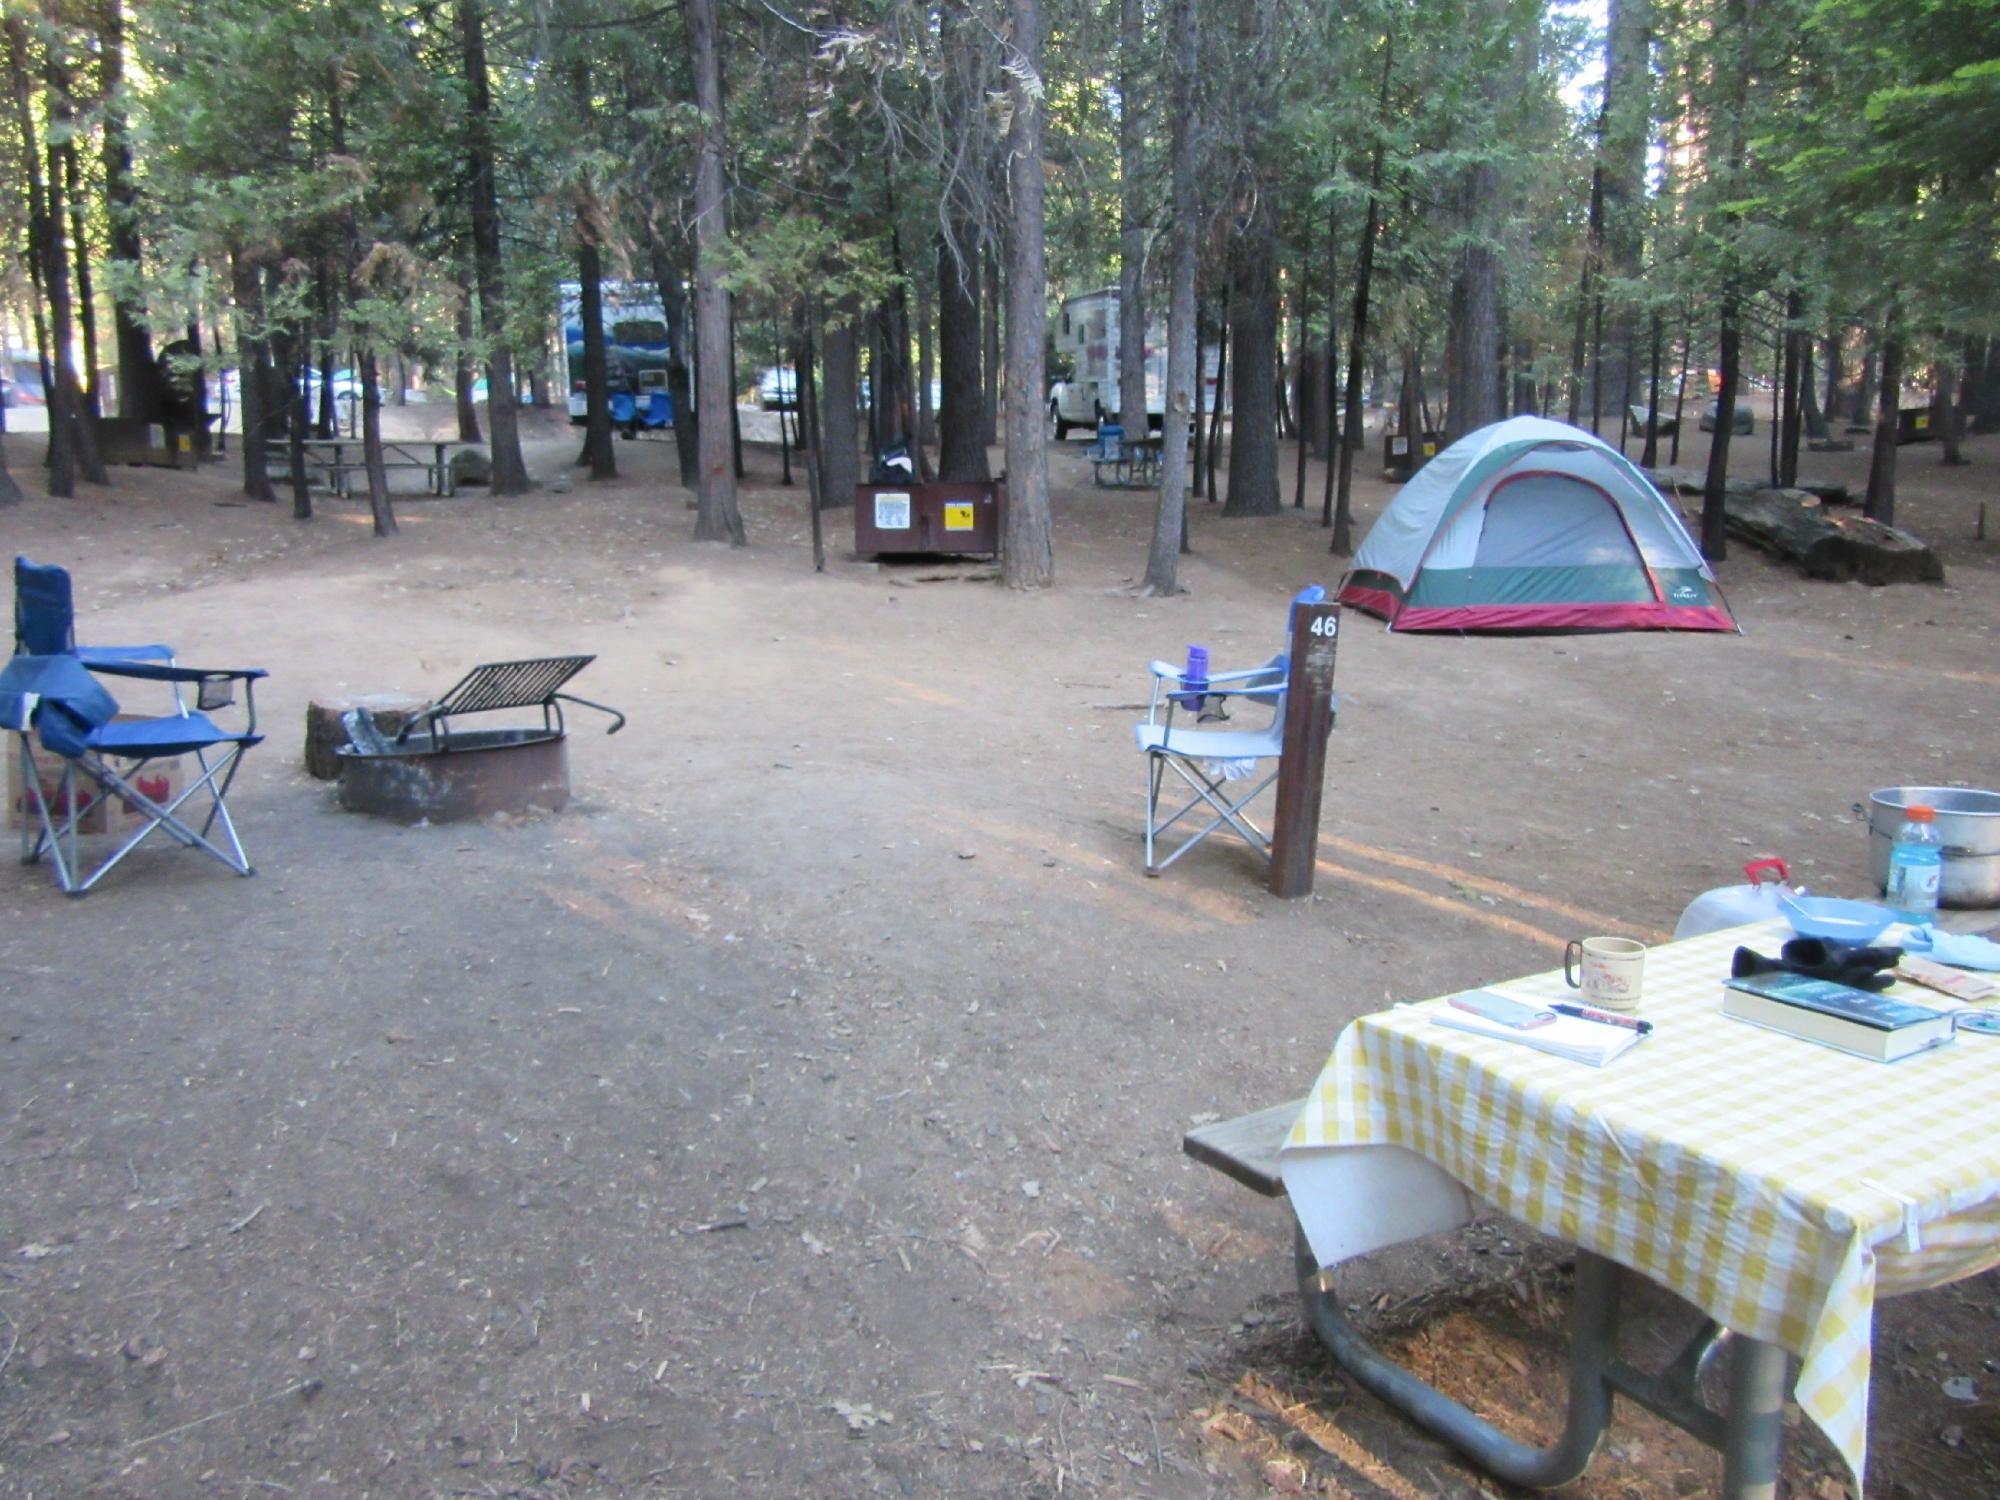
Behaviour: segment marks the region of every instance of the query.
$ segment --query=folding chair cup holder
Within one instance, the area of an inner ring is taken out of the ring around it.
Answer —
[[[354,742],[336,752],[341,764],[338,798],[341,808],[405,823],[443,823],[495,815],[558,811],[568,804],[570,789],[563,701],[607,712],[615,721],[607,732],[616,733],[626,721],[616,710],[558,691],[595,658],[583,655],[486,664],[475,668],[437,702],[412,719],[393,740],[378,736],[364,714],[348,716]],[[463,729],[452,722],[472,714],[538,708],[541,723],[523,727]]]

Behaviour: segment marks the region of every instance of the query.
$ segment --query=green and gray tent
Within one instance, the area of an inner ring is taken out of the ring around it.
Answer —
[[[1521,416],[1490,425],[1455,442],[1412,477],[1372,527],[1339,591],[1341,602],[1381,616],[1397,631],[1490,632],[1604,631],[1641,629],[1731,631],[1738,629],[1698,548],[1671,504],[1630,460],[1589,432],[1544,418]]]

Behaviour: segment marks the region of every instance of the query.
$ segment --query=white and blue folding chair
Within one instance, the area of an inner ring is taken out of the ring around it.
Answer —
[[[1271,838],[1249,818],[1247,808],[1277,779],[1284,741],[1290,669],[1289,654],[1281,652],[1260,666],[1188,679],[1183,668],[1160,660],[1151,661],[1152,693],[1146,720],[1134,726],[1136,744],[1147,761],[1145,872],[1155,877],[1214,832],[1227,829],[1268,860]],[[1204,721],[1229,721],[1230,698],[1271,710],[1269,720],[1253,728],[1203,728]],[[1183,821],[1208,814],[1207,821],[1180,841],[1164,859],[1157,856],[1161,838]],[[1163,817],[1162,793],[1170,770],[1194,795]],[[1293,608],[1325,599],[1325,589],[1315,585],[1295,596]]]
[[[59,886],[71,896],[82,896],[154,833],[208,854],[242,876],[253,874],[225,802],[245,751],[257,744],[253,682],[267,674],[258,669],[211,671],[150,662],[87,663],[75,653],[15,654],[0,671],[0,727],[15,734],[23,792],[21,853],[23,865],[49,854]],[[92,672],[197,688],[197,707],[154,717],[120,717],[118,704]],[[86,871],[79,839],[83,821],[102,804],[122,805],[140,818],[141,826]],[[141,789],[149,762],[191,755],[198,770],[178,794],[158,799]],[[234,703],[235,684],[242,683],[245,727],[234,731],[218,725],[208,714]],[[49,788],[35,762],[31,738],[63,763],[56,783]],[[199,794],[202,798],[188,814],[181,809]]]

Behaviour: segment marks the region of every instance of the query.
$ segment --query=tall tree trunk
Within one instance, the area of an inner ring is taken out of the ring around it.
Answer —
[[[667,374],[669,398],[672,409],[679,479],[682,488],[695,489],[698,472],[698,416],[687,358],[687,321],[682,272],[664,241],[654,235],[649,241],[655,286],[660,297],[669,339]]]
[[[472,351],[476,341],[474,318],[475,294],[471,275],[461,262],[458,271],[459,298],[456,309],[456,335],[453,376],[458,438],[461,443],[478,443],[483,440],[474,398],[475,384],[475,369]]]
[[[73,136],[62,151],[63,168],[69,197],[70,242],[73,247],[77,293],[77,307],[85,365],[83,373],[85,415],[89,418],[86,451],[96,471],[84,476],[98,483],[107,482],[102,463],[95,450],[95,421],[102,413],[99,373],[101,362],[95,312],[96,299],[91,269],[90,247],[82,207],[82,178]]]
[[[1600,118],[1599,153],[1603,164],[1600,253],[1593,277],[1593,313],[1604,318],[1593,396],[1593,431],[1605,398],[1617,399],[1628,408],[1637,325],[1630,299],[1617,289],[1636,280],[1641,274],[1646,210],[1645,165],[1650,132],[1652,70],[1649,63],[1652,0],[1610,0],[1608,10],[1604,110]]]
[[[1459,352],[1462,369],[1463,417],[1456,401],[1451,408],[1450,436],[1456,438],[1501,420],[1500,335],[1500,267],[1494,235],[1499,212],[1500,174],[1496,164],[1484,160],[1469,169],[1470,230],[1475,237],[1464,252],[1464,315]]]
[[[109,259],[128,272],[113,285],[131,285],[143,257],[124,79],[126,53],[123,0],[105,0],[102,8],[103,156]],[[120,290],[114,293],[113,309],[118,371],[118,408],[120,416],[150,421],[158,418],[161,395],[160,371],[131,293]]]
[[[491,121],[492,105],[485,49],[485,26],[482,0],[456,0],[468,97],[468,164],[470,180],[470,211],[482,330],[488,349],[488,417],[491,430],[491,493],[497,497],[526,493],[531,487],[520,444],[515,373],[506,314],[505,278]]]
[[[581,458],[588,465],[592,481],[614,479],[617,473],[609,399],[609,371],[603,317],[601,252],[594,238],[595,230],[582,212],[578,216],[579,315],[582,327],[586,394],[585,436]]]
[[[1217,375],[1215,400],[1208,415],[1206,444],[1203,453],[1205,470],[1202,480],[1203,492],[1212,504],[1218,497],[1216,471],[1222,444],[1222,429],[1227,399],[1229,416],[1234,419],[1233,380],[1230,365],[1230,351],[1232,323],[1230,312],[1230,288],[1225,280],[1220,322],[1216,331]]]
[[[1239,100],[1244,122],[1241,147],[1246,164],[1235,187],[1237,231],[1232,250],[1234,271],[1230,310],[1235,386],[1230,405],[1231,431],[1227,497],[1222,514],[1231,517],[1274,515],[1281,509],[1276,430],[1277,302],[1275,267],[1277,227],[1275,174],[1270,165],[1273,101],[1270,90],[1278,18],[1275,0],[1238,0],[1236,37],[1245,83]]]
[[[730,296],[721,282],[728,244],[723,157],[722,89],[714,0],[681,0],[687,30],[696,108],[700,118],[694,191],[695,271],[695,313],[698,369],[699,447],[696,539],[745,544],[745,534],[737,502],[732,429],[733,407]]]
[[[1739,293],[1733,272],[1726,275],[1721,303],[1718,358],[1720,375],[1716,421],[1707,464],[1703,497],[1701,540],[1703,556],[1710,561],[1723,561],[1727,556],[1725,500],[1729,455],[1734,425],[1733,414],[1740,390],[1740,366]]]
[[[1358,256],[1349,338],[1349,358],[1345,385],[1337,483],[1330,553],[1346,558],[1353,555],[1351,497],[1354,460],[1364,441],[1362,413],[1363,381],[1368,340],[1368,314],[1385,160],[1385,134],[1389,127],[1388,112],[1394,48],[1392,39],[1385,42],[1383,68],[1378,88],[1376,128],[1368,182],[1368,198]]]
[[[1803,365],[1802,351],[1806,336],[1800,324],[1804,301],[1797,289],[1787,293],[1782,365],[1780,414],[1782,426],[1778,481],[1781,486],[1791,486],[1797,482],[1802,420],[1801,398]]]
[[[835,308],[823,335],[821,352],[826,378],[821,392],[820,445],[820,504],[825,508],[853,507],[859,474],[857,451],[859,445],[858,330],[852,308]]]
[[[1119,53],[1120,289],[1120,350],[1119,365],[1120,421],[1128,436],[1145,436],[1149,427],[1145,372],[1148,323],[1143,274],[1146,249],[1145,205],[1142,193],[1143,143],[1141,100],[1146,97],[1143,21],[1145,0],[1120,0]]]
[[[588,465],[592,481],[615,479],[617,473],[609,403],[609,371],[604,326],[602,289],[601,212],[589,179],[580,174],[575,185],[575,225],[579,278],[579,314],[583,342],[586,407],[585,433],[581,460]],[[571,89],[579,120],[589,125],[594,105],[589,60],[580,58],[572,64]],[[558,328],[558,337],[568,337]]]
[[[259,270],[242,251],[232,248],[229,255],[232,295],[234,300],[243,475],[243,493],[252,499],[275,503],[276,497],[269,475],[268,431],[270,351],[265,331]]]
[[[1661,313],[1656,307],[1651,315],[1649,332],[1650,352],[1647,410],[1647,425],[1643,440],[1641,467],[1654,468],[1658,461],[1658,437],[1661,424],[1660,401],[1660,390],[1663,325]]]
[[[69,316],[66,261],[60,252],[60,183],[44,182],[40,148],[34,123],[30,39],[21,16],[8,15],[4,23],[21,159],[26,171],[29,206],[28,244],[31,272],[48,307],[49,325],[46,336],[37,317],[37,341],[43,348],[41,363],[48,420],[47,473],[48,495],[59,499],[74,496],[77,473],[77,425],[74,412],[74,382],[69,372]]]
[[[1949,467],[1966,463],[1961,451],[1962,415],[1958,401],[1958,372],[1956,363],[1949,357],[1941,357],[1938,363],[1938,375],[1934,406],[1942,443],[1941,462]],[[1939,340],[1941,348],[1948,347],[1948,335],[1941,330]]]
[[[373,534],[378,537],[394,535],[399,529],[388,491],[382,444],[380,387],[378,357],[373,348],[363,348],[358,359],[358,371],[361,383],[364,460],[366,465]]]
[[[1597,269],[1602,253],[1603,221],[1603,172],[1601,163],[1593,168],[1588,218],[1572,333],[1566,419],[1572,426],[1581,424],[1585,366],[1588,349],[1591,315],[1597,304]]]
[[[1896,296],[1892,294],[1880,336],[1880,387],[1867,488],[1863,508],[1864,515],[1890,527],[1895,524],[1897,441],[1902,375],[1903,341],[1898,321],[1900,310]]]
[[[1012,113],[1007,142],[1010,201],[1007,292],[1006,411],[1008,505],[1005,516],[1002,567],[1005,584],[1016,589],[1042,588],[1052,583],[1053,565],[1047,450],[1048,429],[1042,411],[1046,394],[1044,206],[1042,49],[1039,0],[1008,0],[1007,76]]]
[[[990,240],[983,240],[984,296],[985,317],[982,329],[984,344],[980,442],[989,449],[999,444],[998,417],[1000,391],[1003,383],[1003,363],[1001,349],[1004,308],[999,257]]]
[[[1198,422],[1195,395],[1201,381],[1195,288],[1197,255],[1196,117],[1199,34],[1197,0],[1170,0],[1168,15],[1172,64],[1170,252],[1168,308],[1168,340],[1161,482],[1143,589],[1146,594],[1169,595],[1178,591],[1177,564],[1186,529],[1186,506],[1190,491],[1188,466],[1190,423]]]
[[[937,257],[939,290],[939,350],[942,405],[939,421],[940,443],[939,474],[944,481],[983,482],[991,477],[986,445],[982,440],[981,329],[976,229],[970,218],[957,218],[949,235],[939,236]]]
[[[928,481],[932,476],[927,450],[938,441],[936,414],[933,402],[934,362],[933,327],[929,280],[918,277],[915,290],[917,362],[916,394],[917,414],[917,452],[919,477]]]
[[[1862,365],[1854,391],[1849,417],[1850,424],[1858,427],[1871,421],[1875,399],[1878,355],[1878,334],[1871,325],[1865,332]]]
[[[1842,377],[1842,329],[1837,318],[1830,316],[1828,330],[1822,345],[1826,368],[1825,373],[1824,418],[1828,424],[1837,419],[1839,394]]]

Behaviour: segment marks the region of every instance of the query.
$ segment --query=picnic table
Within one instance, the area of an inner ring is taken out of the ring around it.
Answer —
[[[1100,487],[1149,488],[1158,486],[1162,457],[1162,439],[1156,436],[1126,438],[1119,431],[1101,432],[1098,441],[1085,451],[1092,462],[1094,482]]]
[[[381,445],[384,465],[387,470],[418,470],[425,474],[428,493],[447,497],[455,494],[455,476],[445,450],[455,445],[447,441],[424,441],[384,440]],[[363,441],[358,438],[307,438],[302,441],[308,468],[322,476],[326,489],[345,498],[351,496],[354,475],[366,473]],[[289,463],[286,445],[281,441],[273,446],[269,462],[275,468]]]
[[[1273,1195],[1289,1195],[1300,1229],[1299,1278],[1309,1320],[1340,1363],[1362,1384],[1490,1471],[1520,1483],[1550,1487],[1583,1472],[1619,1393],[1723,1450],[1725,1495],[1740,1500],[1774,1495],[1788,1354],[1800,1360],[1795,1396],[1859,1478],[1865,1465],[1873,1306],[1877,1298],[1943,1285],[2000,1264],[2000,1038],[1961,1032],[1954,1044],[1886,1065],[1724,1018],[1720,990],[1738,944],[1774,953],[1791,932],[1772,922],[1707,934],[1648,951],[1642,1011],[1654,1034],[1601,1069],[1430,1023],[1441,1000],[1366,1016],[1346,1027],[1306,1100],[1188,1137],[1188,1152]],[[1346,1321],[1330,1270],[1349,1258],[1468,1222],[1484,1203],[1578,1248],[1571,1321],[1570,1410],[1562,1437],[1543,1450],[1515,1442],[1374,1351]],[[1635,1270],[1693,1304],[1707,1319],[1679,1357],[1659,1373],[1637,1370],[1616,1357],[1620,1267]],[[1543,1001],[1569,995],[1559,969],[1491,987],[1517,998]],[[1723,1348],[1731,1360],[1727,1403],[1715,1412],[1696,1393],[1701,1373]],[[1280,1115],[1295,1116],[1274,1161],[1261,1166],[1241,1144]],[[1940,997],[1899,980],[1890,993],[1934,1004]]]

